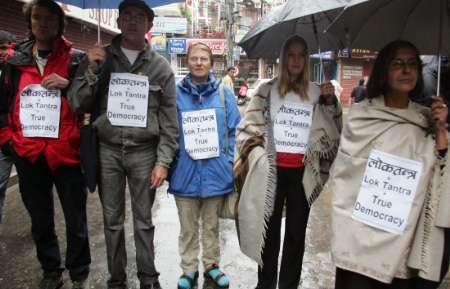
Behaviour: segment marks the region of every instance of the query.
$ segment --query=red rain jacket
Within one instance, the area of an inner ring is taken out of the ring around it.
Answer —
[[[40,84],[46,76],[55,73],[70,80],[71,71],[75,71],[76,61],[80,55],[73,55],[72,44],[61,38],[55,41],[52,51],[48,59],[42,76],[35,64],[32,52],[34,41],[28,41],[17,46],[15,50],[15,54],[7,59],[7,64],[0,80],[0,146],[11,140],[12,147],[18,156],[29,159],[32,163],[42,154],[46,159],[50,169],[54,170],[58,167],[68,165],[76,165],[80,163],[79,152],[79,142],[80,136],[77,115],[69,106],[62,90],[59,132],[58,138],[29,137],[23,136],[20,118],[20,94],[25,87],[31,84]]]

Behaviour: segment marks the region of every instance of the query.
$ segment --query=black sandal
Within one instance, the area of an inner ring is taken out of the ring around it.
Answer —
[[[183,279],[187,280],[189,284],[189,288],[180,287],[178,284],[177,288],[180,289],[196,289],[197,287],[198,280],[199,274],[200,273],[196,272],[195,273],[194,279],[190,276],[186,274],[181,275],[179,279]]]
[[[211,288],[206,285],[212,285],[211,287],[215,289],[228,289],[229,287],[229,280],[228,283],[228,284],[224,286],[222,286],[219,284],[219,280],[223,277],[224,277],[228,280],[228,277],[221,271],[217,265],[214,265],[207,270],[204,273],[205,284],[204,289],[208,289]],[[212,270],[217,270],[220,272],[214,278],[209,274]]]

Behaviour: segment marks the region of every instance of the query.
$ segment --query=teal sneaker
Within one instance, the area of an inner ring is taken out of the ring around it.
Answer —
[[[212,288],[217,289],[225,289],[229,288],[229,280],[227,276],[221,271],[220,270],[217,265],[214,265],[204,272],[205,284],[210,284]],[[209,288],[208,285],[207,288]]]
[[[196,289],[199,275],[198,271],[196,272],[188,272],[181,275],[178,281],[178,285],[177,288],[180,289]]]

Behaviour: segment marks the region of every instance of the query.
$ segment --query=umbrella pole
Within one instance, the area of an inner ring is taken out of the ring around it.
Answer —
[[[440,16],[439,31],[438,50],[438,67],[437,84],[436,95],[439,96],[440,94],[440,90],[441,70],[441,48],[442,44],[443,18],[444,9],[443,8],[443,0],[441,0],[440,3]]]
[[[439,52],[438,59],[438,63],[437,80],[437,88],[436,90],[437,94],[435,95],[439,96],[440,94],[440,89],[441,73],[441,55]]]
[[[311,15],[311,19],[313,24],[313,30],[317,45],[318,49],[319,59],[319,82],[320,84],[323,82],[324,76],[323,62],[321,53],[320,44],[319,37],[318,39],[317,27],[314,15]]]
[[[319,78],[319,82],[320,84],[324,81],[325,77],[324,73],[323,60],[322,58],[320,46],[319,46],[318,50],[319,58],[319,64],[320,62],[319,69],[319,74],[320,72]]]
[[[99,44],[101,41],[101,13],[100,8],[97,9],[98,16],[98,20],[97,35],[97,40]],[[98,0],[98,7],[101,7],[100,4],[101,6],[101,0]]]

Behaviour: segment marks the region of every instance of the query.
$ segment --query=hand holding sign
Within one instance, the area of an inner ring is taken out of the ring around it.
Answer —
[[[68,79],[66,79],[55,73],[52,73],[44,78],[41,84],[43,88],[50,90],[59,89],[63,89],[67,88],[70,83]]]
[[[87,55],[89,62],[88,67],[91,72],[96,73],[97,73],[101,66],[105,61],[106,57],[106,53],[105,50],[101,44],[102,43],[97,43],[91,48],[87,51]]]
[[[320,85],[321,93],[321,101],[326,105],[330,105],[334,104],[336,100],[335,93],[335,89],[332,83],[328,81],[329,82],[325,82]]]

